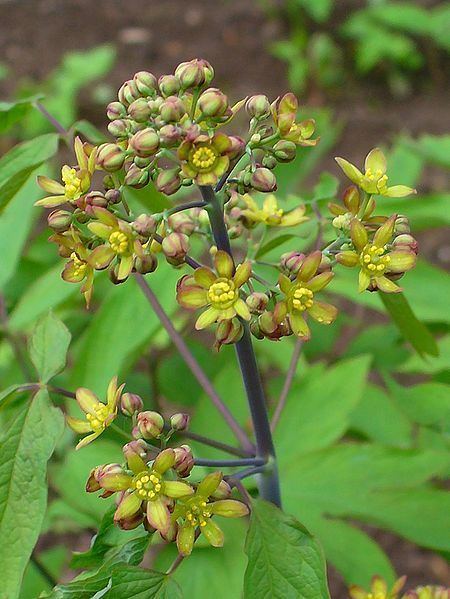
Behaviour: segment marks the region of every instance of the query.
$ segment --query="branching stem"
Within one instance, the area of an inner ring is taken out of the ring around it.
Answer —
[[[295,374],[301,351],[303,344],[302,340],[297,339],[296,342],[284,383],[278,402],[271,421],[271,430],[274,431],[277,425],[282,412],[285,406],[286,402]]]

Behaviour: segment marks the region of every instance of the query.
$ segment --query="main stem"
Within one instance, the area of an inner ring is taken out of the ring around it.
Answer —
[[[253,424],[255,435],[257,451],[257,457],[264,459],[267,463],[259,477],[259,485],[260,496],[264,499],[271,502],[280,507],[281,500],[275,452],[261,379],[259,372],[247,322],[242,322],[245,331],[240,341],[236,343],[236,352],[245,387]],[[223,209],[221,203],[211,187],[201,186],[200,188],[203,198],[208,204],[207,209],[214,238],[218,249],[225,251],[232,257],[230,242],[224,220]]]

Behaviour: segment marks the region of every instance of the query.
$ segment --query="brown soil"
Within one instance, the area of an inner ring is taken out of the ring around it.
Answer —
[[[212,2],[205,0],[130,0],[123,2],[116,0],[31,0],[25,1],[3,0],[0,4],[0,18],[2,33],[0,40],[0,54],[3,63],[9,66],[15,78],[0,82],[0,95],[8,95],[18,79],[25,78],[41,80],[59,63],[61,55],[70,50],[90,48],[103,43],[113,43],[118,49],[118,61],[107,81],[116,87],[138,70],[147,69],[157,73],[171,72],[180,61],[196,57],[205,57],[215,66],[218,84],[234,98],[262,91],[274,97],[287,89],[284,65],[268,54],[267,46],[285,33],[286,25],[266,17],[258,0],[233,0]],[[450,101],[449,89],[439,71],[433,70],[431,84],[425,73],[417,78],[417,90],[403,102],[390,97],[388,89],[378,80],[340,90],[332,99],[325,97],[321,91],[312,89],[304,100],[311,105],[331,105],[335,110],[336,117],[345,121],[345,127],[337,148],[338,153],[359,162],[371,146],[393,140],[394,135],[404,131],[417,135],[423,133],[442,133]],[[387,533],[371,530],[373,535],[387,551],[399,573],[408,575],[409,586],[426,583],[449,584],[449,571],[444,559]],[[450,247],[443,231],[439,236],[428,237],[425,242],[434,258],[444,265],[450,263]],[[82,115],[100,124],[104,122],[103,112],[90,99],[86,92],[81,99]],[[331,592],[334,599],[345,599],[347,592],[341,578],[330,569]],[[336,18],[342,20],[349,8],[365,5],[361,0],[341,0]],[[443,187],[442,174],[429,172],[423,187]],[[337,172],[330,156],[321,166]],[[424,6],[434,4],[423,0]]]

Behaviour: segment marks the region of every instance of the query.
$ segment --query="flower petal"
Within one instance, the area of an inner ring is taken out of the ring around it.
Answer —
[[[202,307],[207,305],[207,294],[206,290],[202,287],[192,286],[179,286],[177,293],[177,302],[183,307],[189,309],[194,309]]]
[[[366,171],[370,169],[372,173],[378,177],[378,175],[381,176],[385,174],[387,166],[385,157],[383,153],[380,148],[375,148],[370,151],[366,157],[365,162],[365,169]]]
[[[201,267],[194,270],[194,278],[197,284],[201,286],[202,288],[207,290],[215,281],[217,277],[212,271],[212,270],[206,267]]]
[[[303,316],[299,312],[295,311],[290,313],[289,314],[289,320],[293,331],[295,335],[302,339],[306,341],[310,339],[310,330]]]
[[[129,256],[124,256],[120,259],[118,268],[116,276],[118,281],[122,281],[126,279],[130,274],[132,270],[134,262],[133,254]]]
[[[65,195],[65,187],[59,182],[49,178],[45,176],[37,176],[37,182],[40,188],[49,193],[54,194]]]
[[[191,554],[194,543],[195,533],[194,527],[189,524],[183,526],[180,526],[178,531],[176,540],[179,553],[184,556],[187,556]]]
[[[156,500],[147,502],[147,519],[150,525],[152,526],[163,534],[167,534],[170,527],[171,521],[170,513],[166,504],[161,498],[157,498]]]
[[[391,239],[394,232],[395,224],[397,216],[393,214],[376,232],[373,239],[373,244],[379,247],[381,247],[388,243]]]
[[[85,272],[81,271],[82,270],[77,269],[73,261],[69,261],[65,266],[61,274],[62,279],[67,282],[75,283],[79,283],[83,280],[85,276]]]
[[[223,478],[222,472],[217,471],[207,475],[199,484],[197,488],[197,494],[204,497],[208,497],[214,493],[217,489]]]
[[[224,517],[233,518],[245,516],[249,513],[249,509],[243,502],[231,499],[227,499],[223,500],[215,501],[211,506],[211,510],[213,514]]]
[[[124,496],[120,502],[114,515],[114,520],[117,521],[122,519],[131,517],[138,512],[142,504],[142,500],[138,497],[136,493],[132,492],[129,494]]]
[[[365,271],[361,269],[359,272],[359,291],[360,293],[366,290],[370,284],[371,278],[369,274]]]
[[[210,544],[214,547],[222,547],[224,543],[224,536],[223,532],[217,524],[212,520],[208,519],[205,524],[201,529],[202,532],[205,536]]]
[[[49,196],[39,200],[34,203],[34,206],[43,207],[49,208],[58,206],[68,202],[64,195],[56,195],[52,196]]]
[[[84,434],[92,431],[92,428],[89,422],[85,420],[74,418],[66,414],[66,421],[69,427],[75,432],[80,434]]]
[[[386,277],[382,276],[383,277],[375,277],[375,281],[377,288],[386,293],[398,293],[402,291],[402,288],[397,285],[392,281]]]
[[[220,277],[223,277],[229,279],[232,277],[234,268],[233,260],[227,252],[220,250],[218,250],[214,258],[215,267]]]
[[[175,451],[171,448],[167,448],[160,452],[154,461],[153,465],[153,469],[157,471],[158,473],[163,474],[174,465],[175,461]]]
[[[364,226],[358,219],[354,218],[350,224],[350,231],[352,242],[356,249],[360,251],[367,245],[368,241],[368,235],[366,230]]]
[[[397,273],[404,272],[408,271],[413,268],[417,261],[417,257],[415,253],[411,252],[394,251],[389,253],[390,261],[388,268],[389,268],[389,272],[393,272]]]
[[[337,156],[335,159],[338,164],[348,178],[354,183],[359,184],[363,176],[361,172],[358,168],[346,160]]]
[[[303,215],[305,211],[304,207],[298,207],[283,215],[281,219],[280,226],[285,227],[290,226],[294,226],[309,220],[309,218]]]
[[[103,473],[99,479],[99,483],[102,488],[109,491],[116,492],[120,491],[124,491],[130,488],[132,481],[132,477],[124,472],[118,473],[104,474]]]
[[[217,321],[217,320],[220,315],[220,311],[214,307],[210,307],[202,313],[197,320],[194,327],[198,330],[201,330],[207,327],[213,323]]]
[[[336,259],[338,263],[343,265],[347,267],[353,267],[357,265],[359,261],[359,255],[354,251],[347,250],[340,252],[336,255]]]
[[[318,322],[324,324],[331,324],[336,318],[338,311],[336,307],[328,303],[318,301],[314,301],[314,302],[311,308],[309,308],[308,313]]]
[[[286,275],[282,274],[279,275],[278,283],[280,288],[282,292],[286,295],[288,294],[292,286],[292,282],[290,280]]]
[[[100,435],[102,431],[97,431],[85,437],[79,441],[75,448],[77,450],[78,450],[87,445],[96,439]]]
[[[247,305],[242,298],[238,298],[240,299],[237,299],[234,305],[234,309],[239,316],[245,320],[250,320],[251,316],[250,311]]]
[[[307,283],[306,287],[312,291],[316,292],[321,290],[328,285],[333,278],[334,277],[334,273],[330,271],[326,271],[314,277]]]
[[[102,239],[108,240],[112,232],[111,227],[103,223],[99,222],[92,222],[87,225],[90,231]]]
[[[188,496],[193,494],[194,490],[189,484],[179,481],[164,481],[164,494],[172,498],[178,498]]]
[[[147,466],[143,459],[137,453],[133,452],[127,452],[127,463],[130,470],[135,474],[139,474],[144,471],[147,470]]]
[[[94,415],[96,414],[95,409],[100,403],[98,398],[91,390],[81,387],[76,390],[76,399],[79,405],[84,412]]]
[[[387,188],[383,195],[387,197],[404,197],[412,194],[416,194],[418,192],[414,189],[404,185],[396,185]]]
[[[297,280],[308,281],[315,275],[320,264],[322,259],[322,252],[318,250],[308,255],[304,260],[298,272],[297,276]]]
[[[236,286],[236,287],[240,287],[247,282],[251,274],[252,267],[250,261],[246,261],[236,267],[236,271],[233,277],[233,280]]]
[[[89,257],[89,263],[94,269],[101,270],[107,267],[111,262],[115,256],[115,254],[109,246],[105,245],[101,245],[94,249],[91,253]]]

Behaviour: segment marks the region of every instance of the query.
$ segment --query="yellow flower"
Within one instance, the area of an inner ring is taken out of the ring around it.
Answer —
[[[375,194],[390,197],[403,197],[417,192],[414,189],[404,185],[397,185],[390,187],[387,186],[388,180],[386,173],[387,166],[385,156],[379,148],[375,148],[370,151],[365,160],[365,170],[364,174],[355,166],[343,158],[337,157],[335,159],[343,171],[351,181],[357,185],[363,190],[369,194]]]
[[[317,274],[322,257],[322,253],[318,250],[305,257],[294,282],[282,273],[279,277],[279,284],[281,291],[285,294],[285,299],[277,303],[277,321],[281,322],[287,317],[293,333],[302,339],[306,340],[310,339],[310,330],[304,316],[307,312],[313,319],[322,324],[331,324],[337,316],[337,309],[332,305],[315,299],[315,294],[326,286],[333,277],[333,272],[327,271]]]
[[[77,389],[76,394],[76,399],[80,407],[85,413],[85,420],[74,418],[70,416],[66,417],[68,425],[76,432],[81,434],[88,433],[92,433],[85,437],[77,444],[76,449],[80,449],[94,440],[107,428],[116,417],[118,409],[118,405],[124,384],[117,388],[117,376],[110,381],[107,391],[107,400],[106,404],[100,401],[96,395],[88,389],[82,387]]]
[[[392,215],[377,231],[370,241],[366,228],[359,220],[353,219],[350,226],[352,243],[355,249],[343,251],[336,255],[336,260],[341,264],[348,267],[360,266],[359,281],[359,291],[363,293],[367,288],[378,289],[386,293],[401,292],[401,288],[385,275],[391,274],[396,275],[407,271],[413,268],[416,262],[416,254],[410,250],[392,250],[388,244],[392,238],[394,231],[396,215]]]
[[[213,137],[203,134],[199,135],[193,140],[185,140],[178,149],[178,156],[182,162],[182,170],[185,177],[193,179],[197,185],[214,185],[217,181],[219,177],[227,171],[229,164],[229,151],[233,148],[230,140],[225,134],[217,133]]]
[[[37,180],[40,187],[45,191],[52,194],[36,202],[35,206],[52,207],[58,206],[67,202],[73,204],[84,194],[89,190],[91,182],[92,175],[95,169],[95,157],[96,153],[94,149],[87,155],[84,147],[79,137],[76,137],[74,144],[74,149],[77,159],[77,167],[72,167],[65,164],[62,168],[61,175],[62,183],[51,179],[45,176],[38,176]]]
[[[264,201],[261,209],[253,198],[247,194],[241,197],[248,208],[242,210],[242,214],[250,224],[264,223],[268,226],[281,227],[295,226],[310,219],[304,216],[305,210],[304,206],[299,206],[289,212],[284,212],[283,209],[278,207],[278,203],[275,195],[270,193]]]
[[[319,139],[310,139],[314,132],[315,128],[315,121],[310,119],[300,122],[296,122],[296,118],[298,109],[298,101],[294,94],[289,92],[283,96],[280,100],[272,104],[272,116],[281,139],[291,141],[300,146],[315,146]]]
[[[202,267],[195,270],[193,276],[185,277],[179,282],[177,293],[177,300],[180,305],[189,309],[194,309],[209,306],[196,321],[196,328],[200,330],[218,321],[230,320],[237,315],[246,320],[250,320],[250,312],[245,302],[240,296],[239,288],[248,281],[251,273],[251,263],[247,261],[237,266],[233,275],[234,266],[230,255],[223,251],[218,251],[214,257],[214,261],[217,274],[207,267]]]
[[[362,587],[355,585],[350,587],[349,591],[351,599],[398,599],[399,593],[404,585],[406,580],[406,576],[399,578],[394,584],[390,591],[385,581],[380,576],[373,576],[371,583],[370,591],[365,591]]]

